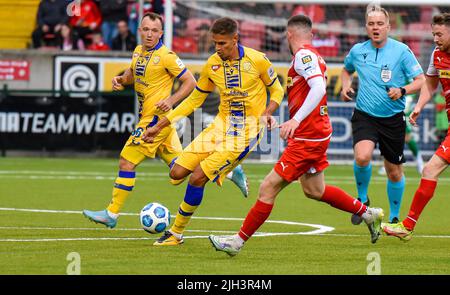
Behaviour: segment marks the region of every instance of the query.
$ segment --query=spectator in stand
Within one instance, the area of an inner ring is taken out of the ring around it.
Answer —
[[[345,20],[349,19],[353,19],[357,21],[357,26],[360,27],[364,27],[365,25],[365,10],[366,10],[365,6],[358,5],[352,4],[353,5],[348,5],[344,12],[344,16],[343,19]]]
[[[118,33],[117,36],[113,39],[112,44],[112,48],[113,50],[122,51],[133,51],[137,45],[137,41],[136,36],[131,33],[128,27],[127,21],[123,20],[120,20],[117,24],[117,29]]]
[[[100,0],[100,10],[103,17],[103,20],[101,28],[103,37],[106,44],[110,47],[112,46],[113,39],[117,36],[118,32],[117,23],[121,20],[127,20],[127,0]]]
[[[325,9],[322,5],[316,4],[311,4],[309,5],[300,5],[296,6],[292,14],[292,16],[298,15],[300,14],[305,15],[309,17],[313,23],[323,23],[325,19]]]
[[[102,20],[102,16],[96,4],[91,0],[80,0],[79,5],[79,13],[71,16],[69,23],[80,38],[82,38],[85,44],[91,44],[90,36],[92,33],[100,28]]]
[[[198,46],[197,52],[200,53],[211,53],[215,52],[215,48],[213,43],[211,39],[211,36],[209,30],[210,29],[209,25],[205,24],[202,24],[195,29],[198,31],[197,42],[197,48]]]
[[[327,32],[323,30],[318,30],[317,34],[314,35],[312,42],[312,44],[320,54],[322,56],[326,58],[327,57],[334,57],[338,55],[339,50],[340,46],[338,38],[334,35]]]
[[[139,5],[138,1],[134,1],[134,3],[128,4],[127,10],[128,20],[128,25],[131,32],[133,34],[137,37],[137,29],[139,25]],[[163,14],[163,9],[162,0],[145,0],[144,2],[143,9],[143,13],[144,15],[149,12],[154,12],[158,14]]]
[[[363,27],[359,27],[359,21],[355,19],[345,19],[344,29],[346,30],[339,36],[340,45],[339,52],[338,56],[345,57],[353,45],[359,43],[363,42],[366,38],[365,31],[362,31],[364,35],[357,32]]]
[[[59,48],[64,51],[77,50],[84,50],[85,48],[84,42],[77,36],[73,33],[72,29],[69,25],[65,24],[64,23],[61,27],[60,33],[58,37],[58,44],[57,42],[58,48]]]
[[[88,50],[99,51],[109,51],[110,49],[110,47],[104,42],[103,37],[100,30],[92,33],[92,42],[87,48]]]
[[[194,33],[192,32],[187,32],[187,25],[185,21],[181,21],[175,25],[175,33],[173,37],[172,46],[173,51],[177,52],[178,53],[196,53],[198,52],[197,43],[195,39],[190,34]]]
[[[62,24],[66,24],[68,21],[68,16],[66,10],[67,4],[68,4],[66,0],[42,0],[39,5],[37,15],[37,27],[32,34],[33,47],[38,48],[42,46],[43,40],[50,35],[52,35],[52,39],[56,40],[56,36],[60,30]]]
[[[285,39],[286,29],[284,25],[278,26],[266,26],[264,51],[267,55],[269,53],[274,54],[278,54],[281,52],[281,48],[282,44]],[[271,12],[271,16],[275,18],[281,18],[286,19],[290,17],[291,10],[287,9],[286,4],[280,3],[274,3],[269,11]]]

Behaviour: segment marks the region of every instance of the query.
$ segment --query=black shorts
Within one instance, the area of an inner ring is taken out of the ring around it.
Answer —
[[[406,122],[405,117],[403,112],[397,114],[391,117],[384,118],[374,117],[361,111],[355,109],[351,120],[352,124],[353,142],[353,148],[360,140],[370,140],[379,145],[380,153],[388,162],[395,164],[400,164],[405,162],[403,151],[404,151]]]

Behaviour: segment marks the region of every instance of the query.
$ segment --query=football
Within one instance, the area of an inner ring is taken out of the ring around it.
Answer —
[[[164,206],[158,203],[149,203],[141,210],[140,215],[140,222],[144,230],[149,233],[154,234],[163,232],[167,227],[170,223],[170,213],[168,209]]]

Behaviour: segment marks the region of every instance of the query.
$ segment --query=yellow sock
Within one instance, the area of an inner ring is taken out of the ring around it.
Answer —
[[[119,175],[116,179],[112,193],[112,199],[110,204],[107,208],[107,210],[113,213],[118,214],[122,208],[126,200],[134,187],[135,181],[135,171],[119,171]]]
[[[183,201],[180,205],[179,209],[176,216],[175,220],[170,230],[175,233],[177,234],[181,234],[183,233],[191,218],[191,217],[198,206],[192,206]]]

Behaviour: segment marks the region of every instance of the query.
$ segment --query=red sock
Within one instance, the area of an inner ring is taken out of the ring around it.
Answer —
[[[258,200],[248,213],[238,234],[245,241],[247,241],[265,221],[269,216],[273,208],[273,204],[268,204]]]
[[[416,192],[413,199],[407,218],[402,222],[405,227],[410,230],[413,230],[420,215],[426,205],[433,196],[437,183],[438,182],[434,180],[424,179],[422,177],[419,187]]]
[[[366,211],[367,207],[357,199],[352,197],[340,188],[334,186],[326,185],[325,190],[320,201],[325,202],[334,207],[341,210],[351,213],[356,214],[360,216]]]

